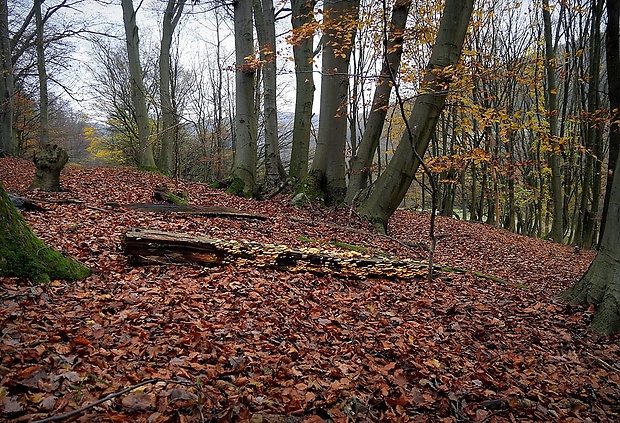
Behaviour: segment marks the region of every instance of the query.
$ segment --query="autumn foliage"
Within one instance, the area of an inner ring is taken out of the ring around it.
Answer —
[[[68,166],[60,177],[68,192],[43,194],[26,191],[34,171],[31,163],[16,159],[0,159],[0,180],[10,192],[38,198],[48,212],[24,212],[26,220],[46,243],[90,266],[94,274],[76,283],[53,280],[45,286],[14,278],[0,278],[0,420],[33,421],[67,413],[110,395],[109,400],[83,410],[70,421],[194,422],[239,421],[300,422],[455,421],[617,421],[620,410],[620,351],[618,337],[600,338],[588,331],[593,309],[572,308],[554,297],[581,277],[595,253],[514,234],[485,225],[438,217],[436,262],[445,267],[467,269],[485,277],[444,269],[430,282],[425,279],[351,279],[240,266],[210,267],[166,264],[132,267],[121,250],[121,234],[134,226],[228,240],[247,241],[342,252],[354,247],[371,256],[426,260],[428,216],[399,209],[388,225],[393,238],[378,235],[348,209],[295,208],[285,195],[261,202],[228,195],[203,184],[181,182],[127,168],[85,168]],[[153,189],[163,182],[189,194],[191,204],[229,207],[270,216],[265,220],[149,213],[106,205],[150,202]],[[48,201],[78,197],[82,204],[59,204]]]

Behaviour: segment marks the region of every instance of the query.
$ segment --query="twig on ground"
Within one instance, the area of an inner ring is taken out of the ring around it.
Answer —
[[[102,403],[120,396],[139,387],[147,384],[159,382],[164,380],[157,378],[146,380],[117,392],[109,394],[105,397],[77,409],[71,411],[64,414],[52,416],[48,417],[44,419],[34,421],[33,423],[47,423],[47,422],[63,420],[74,416],[79,414],[86,410],[96,406]]]

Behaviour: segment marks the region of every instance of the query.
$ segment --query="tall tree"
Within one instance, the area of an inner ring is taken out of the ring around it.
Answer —
[[[15,64],[32,44],[36,31],[26,31],[34,18],[35,7],[31,7],[19,26],[12,34],[9,27],[9,9],[7,0],[0,0],[0,123],[0,153],[11,154],[16,154],[18,149],[14,128],[14,123],[16,103],[15,87],[16,83],[15,73]]]
[[[312,166],[312,172],[320,188],[325,192],[327,202],[335,204],[343,200],[346,192],[345,153],[347,134],[347,113],[349,77],[349,63],[358,21],[359,0],[324,0],[324,8],[322,66],[319,129],[316,150]]]
[[[136,12],[134,9],[132,0],[122,0],[123,18],[125,31],[128,59],[131,78],[132,90],[132,98],[134,105],[135,115],[135,119],[138,129],[140,167],[147,169],[156,169],[150,135],[150,123],[148,113],[146,98],[146,91],[144,83],[139,51],[139,40],[138,27],[136,21]]]
[[[368,117],[360,144],[350,163],[351,171],[346,198],[347,203],[352,203],[356,197],[367,185],[369,177],[369,170],[382,133],[388,110],[388,107],[393,85],[393,81],[398,71],[403,50],[404,31],[412,0],[397,0],[393,6],[391,22],[386,27],[384,37],[384,48],[381,73],[376,85],[370,113]]]
[[[591,326],[594,330],[603,334],[608,334],[620,332],[620,162],[617,162],[614,174],[614,179],[612,184],[607,217],[605,224],[606,228],[601,239],[599,252],[586,273],[576,284],[567,291],[563,293],[563,297],[574,304],[597,304],[597,310]]]
[[[316,23],[313,12],[316,0],[291,0],[292,12],[291,16],[293,32],[290,41],[293,46],[294,61],[295,65],[296,93],[293,136],[289,175],[294,180],[301,180],[306,176],[308,169],[308,160],[312,113],[315,85],[312,71],[313,67],[313,41],[314,27]]]
[[[559,140],[556,71],[556,47],[553,40],[551,18],[551,11],[548,0],[543,0],[542,7],[542,12],[544,28],[545,54],[545,65],[547,81],[546,100],[547,111],[548,115],[550,152],[549,153],[549,163],[551,170],[551,192],[553,208],[552,227],[549,235],[554,242],[562,243],[564,235],[564,225],[562,177],[561,171],[562,167],[562,163],[561,146]]]
[[[610,199],[613,187],[614,173],[620,150],[620,45],[619,41],[620,37],[620,0],[607,0],[607,28],[605,42],[605,50],[607,67],[608,91],[609,103],[612,117],[609,132],[609,153],[606,189],[601,222],[600,236],[603,237],[605,232],[607,216],[610,208]]]
[[[0,154],[5,154],[12,155],[16,153],[16,141],[13,129],[14,86],[13,64],[11,46],[11,38],[9,30],[8,4],[6,0],[0,0]]]
[[[267,190],[273,189],[280,183],[285,176],[285,172],[281,160],[279,147],[277,101],[276,70],[276,42],[274,5],[272,0],[254,0],[253,7],[260,55],[263,87],[263,101],[265,140],[265,171]]]
[[[408,121],[408,130],[404,131],[399,144],[385,171],[367,191],[357,207],[360,214],[372,222],[379,231],[387,232],[387,221],[403,199],[420,164],[419,158],[424,156],[447,96],[450,81],[454,75],[454,67],[458,62],[473,9],[474,0],[446,0],[439,28],[425,75]]]
[[[42,12],[42,0],[34,0],[35,17],[36,27],[36,43],[37,65],[39,84],[39,117],[40,115],[39,144],[40,147],[44,146],[49,143],[49,107],[48,86],[47,82],[48,77],[45,63],[44,40],[44,22]]]
[[[185,4],[185,0],[168,0],[162,21],[162,35],[160,47],[159,63],[161,122],[161,149],[158,162],[158,168],[166,174],[170,174],[174,169],[173,162],[175,134],[177,133],[176,124],[176,114],[175,105],[173,99],[174,93],[172,81],[171,62],[171,53],[172,38],[175,30],[180,20]]]
[[[252,17],[252,0],[236,0],[234,4],[234,22],[236,67],[235,72],[236,89],[235,108],[235,126],[236,130],[235,151],[233,170],[233,175],[236,181],[242,185],[235,187],[235,191],[241,191],[246,196],[254,196],[257,192],[256,176],[257,148],[257,120],[254,100],[256,64],[254,57],[253,18]]]

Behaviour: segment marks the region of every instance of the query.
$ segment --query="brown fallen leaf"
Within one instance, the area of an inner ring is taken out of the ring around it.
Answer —
[[[131,412],[143,412],[152,409],[154,406],[154,401],[152,397],[148,394],[143,392],[131,392],[126,396],[122,399],[121,404]]]

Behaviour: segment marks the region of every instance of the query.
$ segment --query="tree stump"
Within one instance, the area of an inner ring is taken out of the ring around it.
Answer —
[[[42,191],[57,192],[61,190],[60,185],[60,173],[68,161],[68,154],[63,148],[55,144],[47,144],[36,152],[33,159],[36,168],[34,179],[29,189],[38,189]]]

